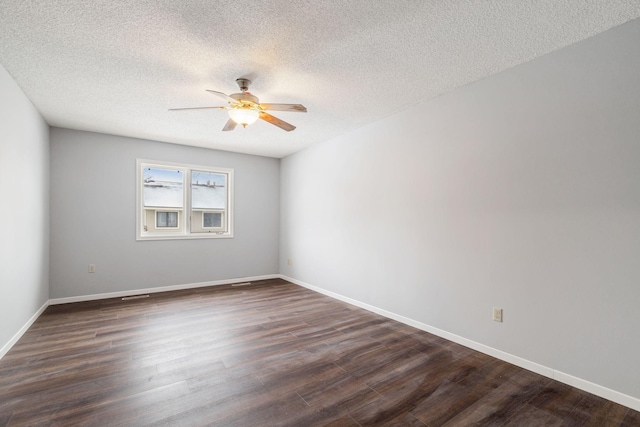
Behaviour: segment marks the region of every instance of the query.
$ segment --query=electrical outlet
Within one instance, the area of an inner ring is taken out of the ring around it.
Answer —
[[[94,273],[96,272],[96,268],[95,264],[89,264],[88,271],[90,273]]]
[[[292,259],[290,258],[287,259],[287,264],[290,266],[292,266]]]
[[[503,309],[501,308],[495,308],[494,306],[493,311],[493,320],[497,322],[503,322]]]

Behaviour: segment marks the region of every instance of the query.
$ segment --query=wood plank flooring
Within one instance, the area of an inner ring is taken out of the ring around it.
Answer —
[[[0,426],[203,426],[482,426],[640,426],[640,413],[424,332],[277,279],[242,287],[223,286],[154,294],[148,298],[124,301],[116,299],[50,306],[0,362]]]

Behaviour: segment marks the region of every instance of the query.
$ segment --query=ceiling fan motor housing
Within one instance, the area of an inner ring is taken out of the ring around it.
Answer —
[[[250,82],[245,79],[239,79],[237,81],[242,91],[241,93],[235,93],[228,96],[238,102],[230,102],[229,117],[238,124],[240,124],[244,127],[254,122],[259,118],[260,110],[258,98],[246,91]],[[239,81],[244,80],[247,82],[245,83]]]
[[[243,93],[238,93],[230,94],[229,96],[234,99],[240,101],[246,101],[251,102],[256,104],[260,103],[257,97],[247,92],[241,92]]]

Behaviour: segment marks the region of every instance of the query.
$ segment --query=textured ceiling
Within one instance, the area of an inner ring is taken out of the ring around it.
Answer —
[[[332,0],[328,1],[92,0],[2,0],[0,11],[0,63],[11,74],[50,125],[276,157],[282,157],[404,109],[423,101],[591,36],[640,16],[639,0],[548,0],[526,1],[500,0]],[[250,90],[263,102],[302,103],[309,113],[281,112],[273,114],[297,126],[290,134],[262,121],[243,129],[221,133],[228,116],[221,110],[169,112],[168,108],[222,105],[206,88],[228,93],[238,92],[235,80],[241,76],[254,80]]]

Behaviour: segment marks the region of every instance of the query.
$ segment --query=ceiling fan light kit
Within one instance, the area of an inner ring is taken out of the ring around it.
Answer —
[[[247,91],[251,81],[243,78],[240,78],[235,80],[241,91],[240,93],[234,93],[230,95],[211,90],[207,91],[224,99],[227,101],[227,106],[181,108],[171,109],[169,111],[203,109],[223,109],[228,110],[229,119],[222,130],[227,131],[235,130],[237,123],[245,127],[260,119],[272,124],[286,131],[291,131],[295,129],[294,126],[266,112],[267,110],[278,111],[301,112],[307,112],[306,107],[300,104],[280,104],[268,103],[260,104],[258,98]]]
[[[237,124],[239,124],[245,127],[250,124],[254,123],[259,117],[259,112],[257,109],[249,107],[240,107],[228,110],[229,117]]]

